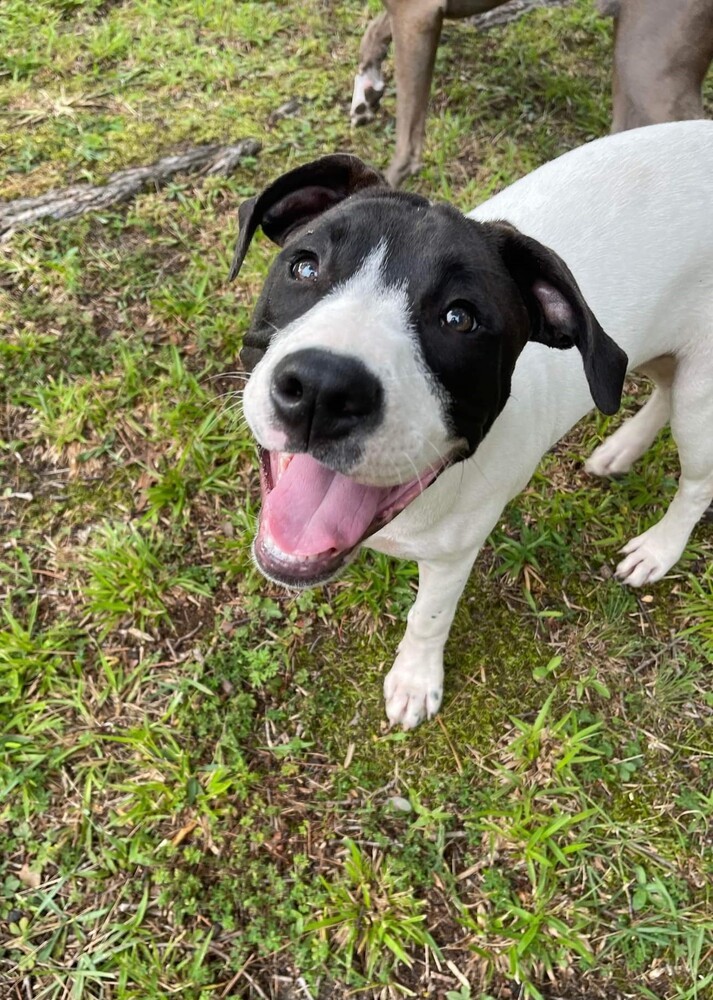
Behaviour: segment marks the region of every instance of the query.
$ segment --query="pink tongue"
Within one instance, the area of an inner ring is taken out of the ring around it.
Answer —
[[[361,485],[342,475],[329,470],[307,454],[299,454],[294,456],[278,483],[266,499],[262,513],[264,525],[277,546],[285,553],[304,556],[317,555],[332,549],[340,551],[354,547],[365,534],[388,490],[383,488]]]

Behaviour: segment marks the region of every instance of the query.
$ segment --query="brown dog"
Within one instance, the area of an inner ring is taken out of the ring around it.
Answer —
[[[597,0],[601,12],[615,17],[615,35],[612,132],[616,132],[653,123],[703,117],[701,86],[713,56],[713,0]],[[359,70],[356,77],[351,112],[352,122],[359,125],[371,119],[385,89],[380,67],[393,37],[397,96],[396,149],[385,177],[395,187],[419,168],[425,133],[426,112],[436,51],[444,18],[461,18],[482,13],[504,4],[505,0],[384,0],[387,11],[370,22],[361,44]]]

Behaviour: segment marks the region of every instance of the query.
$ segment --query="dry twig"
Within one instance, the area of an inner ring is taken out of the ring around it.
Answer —
[[[187,172],[198,172],[204,175],[229,175],[244,158],[255,155],[261,146],[256,140],[248,139],[229,146],[210,145],[200,146],[179,154],[164,157],[152,164],[120,170],[111,175],[106,183],[101,185],[79,184],[59,191],[53,190],[35,198],[23,198],[8,202],[0,202],[0,242],[6,242],[13,232],[47,218],[58,220],[73,218],[91,211],[98,211],[128,200],[146,188],[161,186],[177,174]]]

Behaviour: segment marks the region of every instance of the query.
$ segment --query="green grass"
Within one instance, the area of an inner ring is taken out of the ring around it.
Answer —
[[[273,249],[257,240],[238,284],[226,285],[239,201],[292,164],[341,148],[384,167],[393,145],[393,95],[371,128],[351,132],[346,114],[360,32],[377,1],[304,4],[71,0],[6,0],[0,10],[0,197],[10,199],[89,179],[202,142],[259,137],[263,150],[228,179],[185,177],[106,213],[17,233],[0,254],[0,995],[49,1000],[383,995],[418,996],[428,984],[448,1000],[520,995],[705,1000],[713,995],[711,830],[713,769],[713,577],[710,523],[701,525],[674,574],[640,594],[626,591],[610,578],[618,547],[653,521],[675,490],[675,450],[666,434],[628,477],[608,484],[584,477],[581,462],[613,422],[592,416],[556,447],[524,493],[504,514],[474,572],[448,641],[444,712],[409,735],[386,729],[380,691],[416,587],[415,566],[367,554],[331,587],[290,598],[257,575],[249,555],[258,502],[255,456],[240,414],[239,346]],[[581,0],[480,36],[465,24],[449,24],[439,50],[424,169],[411,188],[468,207],[550,157],[608,129],[611,25]],[[637,405],[646,387],[631,382],[627,406]],[[296,113],[274,114],[297,95]]]

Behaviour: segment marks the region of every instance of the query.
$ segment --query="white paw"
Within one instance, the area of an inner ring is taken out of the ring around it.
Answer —
[[[352,125],[357,126],[370,122],[374,117],[374,112],[378,107],[384,91],[384,83],[379,73],[372,68],[364,73],[359,73],[355,76],[353,93],[350,111]]]
[[[632,440],[631,436],[619,436],[615,433],[596,448],[589,458],[585,463],[584,468],[587,473],[601,477],[622,475],[628,472],[641,453],[641,444],[638,439]]]
[[[673,567],[680,557],[685,546],[685,538],[682,546],[678,540],[669,537],[665,528],[661,531],[661,522],[641,535],[628,542],[621,551],[626,556],[618,565],[615,572],[616,578],[631,586],[638,587],[658,581]]]
[[[422,662],[409,664],[405,656],[400,654],[384,681],[384,692],[386,713],[391,725],[401,724],[404,729],[412,729],[425,719],[432,719],[440,708],[443,692],[443,667],[440,661],[429,666]]]

